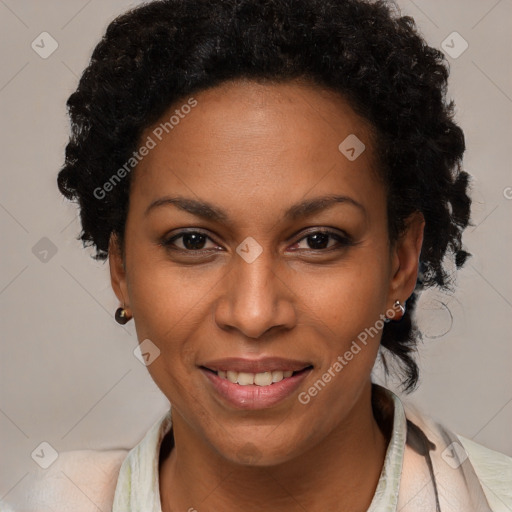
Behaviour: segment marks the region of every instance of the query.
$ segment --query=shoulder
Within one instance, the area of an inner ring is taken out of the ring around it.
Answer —
[[[462,446],[462,451],[456,454],[457,458],[462,462],[461,457],[467,456],[490,506],[493,512],[512,512],[512,458],[502,453],[492,450],[449,429],[438,419],[425,414],[416,406],[411,401],[403,401],[407,417],[421,427],[432,439],[438,438],[440,446],[446,446],[447,439],[454,441],[458,440]]]
[[[109,450],[105,451],[87,450],[60,452],[57,459],[47,470],[38,469],[29,475],[23,485],[24,491],[22,496],[15,501],[11,500],[0,504],[0,512],[7,512],[21,510],[28,512],[37,512],[49,510],[56,512],[62,512],[70,510],[79,510],[85,512],[111,509],[120,467],[130,450]]]
[[[482,485],[484,491],[493,511],[500,512],[510,512],[512,509],[512,458],[502,453],[490,449],[460,435],[457,435],[462,444],[475,471]]]

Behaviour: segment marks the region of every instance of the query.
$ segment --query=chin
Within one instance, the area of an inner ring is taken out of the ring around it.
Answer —
[[[291,436],[287,436],[286,439],[274,439],[273,442],[269,442],[269,435],[265,433],[258,435],[244,435],[234,439],[232,443],[225,444],[226,439],[225,437],[221,446],[217,445],[216,450],[221,456],[234,464],[257,467],[263,467],[274,466],[285,463],[300,455],[301,451],[301,442]]]

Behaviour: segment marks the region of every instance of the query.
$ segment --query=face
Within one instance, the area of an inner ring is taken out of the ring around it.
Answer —
[[[149,339],[161,353],[147,368],[153,379],[172,404],[174,425],[180,422],[220,456],[233,461],[242,461],[250,442],[258,454],[257,464],[274,464],[296,457],[337,430],[347,428],[367,405],[362,400],[378,350],[384,315],[398,298],[402,303],[413,291],[421,242],[421,225],[417,223],[396,245],[388,240],[385,187],[377,178],[369,125],[339,96],[302,83],[267,85],[239,81],[203,91],[174,106],[141,136],[143,144],[150,138],[156,143],[134,170],[125,235],[125,261],[111,242],[110,261],[113,288],[134,318],[139,342]],[[175,113],[172,129],[161,126]]]

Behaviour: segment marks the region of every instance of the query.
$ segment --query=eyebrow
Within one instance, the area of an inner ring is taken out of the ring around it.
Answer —
[[[225,222],[229,221],[229,217],[227,213],[221,209],[206,201],[201,201],[180,196],[165,196],[151,202],[144,213],[145,216],[157,208],[164,206],[173,205],[182,210],[204,219],[219,222]],[[306,200],[289,207],[284,214],[284,219],[291,221],[310,216],[318,212],[329,208],[337,204],[347,204],[358,208],[362,213],[366,215],[366,210],[362,204],[350,197],[338,195],[330,195]]]

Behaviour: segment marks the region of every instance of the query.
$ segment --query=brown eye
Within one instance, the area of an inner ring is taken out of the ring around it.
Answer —
[[[349,246],[353,244],[352,240],[348,237],[335,232],[323,230],[318,230],[309,233],[304,237],[298,241],[295,245],[299,244],[304,240],[308,246],[303,248],[297,247],[292,250],[301,250],[322,251],[329,250],[336,246],[336,241],[339,249]],[[335,241],[329,245],[331,239]]]
[[[192,252],[205,250],[205,245],[210,238],[203,233],[196,231],[184,231],[164,241],[163,245],[169,249],[178,250],[186,252]],[[181,239],[180,246],[177,241]]]

